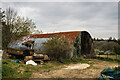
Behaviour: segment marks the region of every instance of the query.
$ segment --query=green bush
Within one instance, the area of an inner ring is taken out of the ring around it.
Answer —
[[[72,49],[72,45],[69,39],[64,36],[60,37],[54,37],[46,42],[42,45],[43,51],[42,52],[46,54],[51,58],[49,59],[56,60],[60,60],[64,58],[69,58],[71,55]]]

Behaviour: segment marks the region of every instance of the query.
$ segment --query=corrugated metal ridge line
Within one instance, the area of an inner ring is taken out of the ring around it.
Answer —
[[[61,36],[65,36],[71,39],[70,40],[73,44],[79,34],[80,33],[85,31],[72,31],[70,32],[63,32],[55,33],[41,34],[32,34],[28,37],[31,38],[48,38],[55,37],[60,35]]]
[[[64,32],[54,33],[42,34],[32,34],[31,33],[30,38],[47,38],[54,37],[54,35],[55,35],[59,34],[57,35],[61,34],[66,35],[70,35],[79,34],[81,32],[85,32],[83,31],[74,31],[70,32]]]
[[[23,44],[27,44],[35,42],[33,41],[27,41],[25,42],[21,43]]]

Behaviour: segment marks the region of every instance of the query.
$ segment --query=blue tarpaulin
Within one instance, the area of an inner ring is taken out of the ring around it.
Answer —
[[[20,63],[19,60],[13,60],[15,61],[10,61],[16,63]]]
[[[101,72],[100,76],[99,76],[98,80],[120,80],[120,72],[112,69],[110,68],[107,69]]]

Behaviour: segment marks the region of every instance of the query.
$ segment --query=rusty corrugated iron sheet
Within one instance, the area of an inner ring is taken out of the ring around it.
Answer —
[[[23,44],[27,44],[34,43],[34,41],[27,41],[25,42],[21,43]]]
[[[68,38],[74,43],[78,35],[82,32],[85,32],[83,31],[74,31],[70,32],[62,32],[56,33],[42,34],[33,34],[28,37],[31,38],[46,38],[59,37],[64,36]]]

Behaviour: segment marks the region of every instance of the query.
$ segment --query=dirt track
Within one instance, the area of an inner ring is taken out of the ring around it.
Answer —
[[[98,76],[99,76],[101,71],[108,68],[109,66],[111,68],[119,65],[117,63],[113,63],[105,61],[95,60],[97,59],[91,59],[90,61],[94,63],[93,65],[85,69],[68,69],[70,68],[66,69],[65,68],[69,66],[70,67],[77,66],[75,65],[80,66],[81,66],[80,62],[79,64],[71,64],[67,66],[63,66],[58,70],[53,70],[46,72],[41,73],[39,72],[34,72],[32,76],[32,78],[98,78]]]

